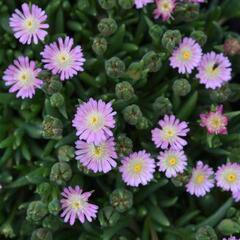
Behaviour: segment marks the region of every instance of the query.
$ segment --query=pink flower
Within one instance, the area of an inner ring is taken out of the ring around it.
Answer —
[[[35,93],[36,88],[41,88],[42,84],[42,80],[38,79],[38,76],[41,71],[41,69],[40,68],[36,68],[36,64],[34,61],[30,61],[28,57],[21,56],[14,60],[13,64],[9,65],[7,69],[5,70],[3,78],[4,81],[6,86],[11,86],[11,87],[8,92],[17,92],[17,97],[26,98],[32,98]]]
[[[223,238],[223,240],[240,240],[240,239],[235,237],[236,236],[232,236],[228,238]]]
[[[22,12],[19,10],[17,8],[10,18],[10,26],[14,32],[14,36],[23,44],[31,44],[33,41],[35,45],[36,44],[37,44],[39,40],[43,41],[47,34],[47,32],[43,29],[47,29],[49,26],[48,24],[44,23],[46,21],[47,17],[46,13],[40,8],[36,5],[35,4],[31,4],[23,3],[22,6]]]
[[[142,8],[148,4],[151,3],[153,3],[154,0],[135,0],[135,4],[137,9]]]
[[[75,127],[80,140],[84,140],[88,143],[93,143],[97,145],[101,143],[102,141],[106,141],[108,138],[113,136],[111,129],[115,127],[115,122],[114,115],[117,113],[113,111],[111,102],[106,103],[101,100],[95,100],[91,98],[87,102],[82,103],[78,108],[72,123],[74,128]]]
[[[235,202],[239,202],[240,200],[240,190],[238,191],[233,191],[232,194],[232,198],[233,198]]]
[[[207,129],[209,134],[227,134],[227,130],[228,118],[223,113],[223,107],[221,104],[219,107],[218,105],[215,112],[210,112],[206,114],[200,114],[201,121],[200,126],[208,128]]]
[[[163,120],[159,120],[159,126],[162,128],[156,128],[152,130],[152,139],[156,146],[157,147],[161,147],[162,149],[166,149],[170,147],[175,150],[181,150],[187,143],[188,142],[181,137],[185,137],[190,129],[189,130],[188,125],[185,121],[180,122],[174,115],[169,116],[165,115]]]
[[[204,0],[189,0],[189,2],[196,3],[204,3],[206,1]]]
[[[96,173],[97,172],[102,172],[106,173],[108,172],[117,165],[115,160],[117,156],[115,149],[115,143],[113,138],[110,138],[105,141],[102,141],[100,144],[96,145],[92,143],[87,143],[83,141],[79,140],[76,143],[76,147],[77,149],[75,153],[76,153],[76,159],[79,160],[82,165]]]
[[[183,74],[186,73],[190,73],[192,72],[194,68],[198,66],[200,62],[202,54],[202,50],[200,46],[194,39],[185,37],[177,49],[175,49],[171,57],[170,58],[170,65],[174,68],[178,68],[178,72]]]
[[[138,187],[140,184],[145,185],[153,179],[153,174],[155,170],[155,164],[154,159],[151,158],[150,154],[146,153],[145,150],[141,151],[132,153],[129,157],[125,157],[122,161],[122,165],[120,166],[119,170],[122,174],[122,178],[125,183],[130,186]]]
[[[192,175],[187,185],[186,184],[187,192],[188,192],[192,195],[196,195],[197,197],[206,195],[206,193],[210,191],[210,189],[214,187],[214,180],[213,175],[214,173],[212,168],[205,164],[205,166],[202,161],[198,161],[196,166],[192,171]]]
[[[209,52],[211,53],[204,54],[198,67],[198,73],[196,76],[199,80],[200,78],[200,83],[204,84],[206,88],[216,89],[216,88],[220,87],[226,83],[227,82],[231,80],[231,64],[227,57],[223,56],[223,54],[217,54],[214,52]]]
[[[44,67],[52,72],[52,74],[59,74],[62,81],[71,78],[76,75],[77,75],[78,72],[82,72],[84,69],[83,70],[83,65],[85,61],[82,50],[81,46],[79,46],[73,47],[74,41],[73,43],[73,39],[69,37],[65,37],[65,39],[60,38],[59,37],[57,42],[51,43],[50,45],[46,45],[43,51],[41,54],[43,58],[42,61],[44,63]]]
[[[88,200],[92,193],[93,192],[83,192],[81,188],[79,186],[75,186],[75,188],[69,187],[64,188],[64,191],[60,194],[64,197],[61,200],[61,204],[63,212],[61,213],[61,217],[63,217],[65,223],[68,222],[72,225],[74,224],[76,219],[78,219],[83,224],[86,220],[90,222],[95,218],[98,210],[98,206],[90,203],[89,204]]]
[[[171,17],[176,5],[176,1],[174,0],[155,0],[156,4],[156,8],[153,13],[154,14],[154,18],[157,19],[160,17],[162,17],[163,21],[168,21]]]

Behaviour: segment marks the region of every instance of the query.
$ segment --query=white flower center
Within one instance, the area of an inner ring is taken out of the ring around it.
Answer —
[[[164,127],[162,131],[163,131],[163,132],[162,136],[164,140],[169,141],[176,137],[176,130],[175,128],[171,126],[166,126],[168,127]]]
[[[70,206],[72,210],[76,211],[76,212],[84,208],[86,204],[86,200],[85,202],[81,197],[82,196],[76,195],[72,195],[69,199],[68,201]]]
[[[143,171],[144,165],[144,160],[140,158],[135,159],[131,160],[130,164],[129,165],[129,172],[133,174],[139,174]]]
[[[220,71],[219,67],[217,67],[219,66],[215,64],[217,63],[211,63],[207,65],[206,68],[206,74],[211,78],[215,78],[219,75]]]
[[[168,13],[172,11],[173,7],[173,5],[171,1],[167,0],[162,0],[164,1],[160,1],[158,4],[158,8],[159,8],[161,12],[166,12]]]
[[[218,130],[222,128],[223,126],[224,128],[224,123],[222,117],[218,115],[214,114],[216,115],[214,115],[210,117],[209,116],[208,122],[209,128],[216,130]]]
[[[57,66],[62,69],[66,69],[70,67],[71,66],[73,61],[71,56],[70,53],[64,50],[63,50],[61,51],[60,51],[56,54],[55,59]]]
[[[228,172],[224,175],[224,179],[229,183],[231,184],[236,182],[237,180],[237,174],[235,172],[231,171],[229,172]]]
[[[101,159],[105,156],[106,152],[106,148],[105,144],[102,144],[97,146],[93,144],[91,144],[90,149],[91,156],[92,156],[97,159]]]
[[[35,76],[34,78],[33,72],[29,69],[23,69],[19,71],[17,75],[17,80],[20,82],[21,86],[26,87],[31,86],[34,82]]]
[[[87,117],[87,121],[88,127],[95,131],[97,131],[104,127],[104,119],[101,113],[97,112],[94,112],[90,113]]]
[[[23,25],[27,32],[31,33],[32,34],[36,33],[39,28],[39,23],[36,18],[35,18],[31,16],[27,18],[26,18],[23,23]]]
[[[200,173],[197,173],[195,177],[194,176],[194,180],[195,184],[199,185],[203,184],[206,178],[204,174]]]
[[[176,166],[177,162],[177,157],[172,155],[170,157],[169,155],[167,161],[169,166],[174,167],[172,166]]]

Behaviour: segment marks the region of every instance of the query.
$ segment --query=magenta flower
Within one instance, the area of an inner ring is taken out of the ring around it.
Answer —
[[[17,8],[10,18],[10,26],[14,32],[14,36],[23,44],[30,44],[33,42],[37,45],[39,40],[43,41],[47,34],[47,32],[43,29],[47,29],[49,26],[48,24],[44,23],[46,21],[47,17],[46,13],[40,8],[37,5],[33,4],[29,4],[23,3],[21,7],[22,7],[22,12],[19,10]]]
[[[186,73],[191,73],[193,69],[199,65],[201,58],[202,54],[202,50],[200,46],[194,39],[185,37],[177,49],[175,49],[170,58],[170,65],[174,68],[178,68],[178,72],[183,74]]]
[[[142,8],[148,4],[151,3],[153,3],[154,0],[135,0],[135,4],[137,9]]]
[[[122,174],[122,178],[125,183],[130,186],[138,187],[140,184],[145,185],[153,179],[153,174],[155,170],[155,164],[154,159],[151,158],[150,154],[143,150],[144,151],[135,152],[126,157],[122,160],[122,164],[119,168],[119,170]]]
[[[75,186],[75,188],[69,187],[64,188],[63,192],[60,194],[64,197],[61,200],[61,205],[63,212],[61,213],[61,217],[63,217],[65,223],[68,222],[72,225],[74,224],[76,219],[78,219],[83,224],[86,220],[90,222],[92,221],[92,219],[96,218],[96,214],[98,210],[98,206],[90,203],[89,204],[88,200],[92,193],[93,192],[83,192],[81,188],[79,186]]]
[[[221,188],[226,191],[227,191],[231,190],[233,192],[240,191],[240,164],[236,163],[228,163],[218,167],[218,169],[216,173],[216,176],[217,186]]]
[[[87,143],[83,141],[79,140],[76,143],[76,159],[79,160],[82,165],[96,173],[97,172],[102,172],[106,173],[108,172],[117,165],[115,160],[117,156],[115,149],[115,143],[113,138],[110,138],[105,141],[101,142],[100,144],[96,145],[92,143]]]
[[[44,63],[44,67],[52,72],[53,75],[59,74],[62,81],[71,78],[76,75],[77,75],[78,72],[82,72],[84,69],[83,70],[83,65],[85,61],[82,50],[81,46],[77,46],[73,47],[74,41],[73,43],[73,39],[69,37],[65,37],[65,39],[61,38],[58,38],[58,41],[50,44],[51,45],[46,45],[43,51],[41,54],[43,58],[42,61]]]
[[[35,93],[36,88],[41,88],[42,84],[42,80],[38,79],[38,76],[41,71],[41,69],[40,68],[36,68],[36,64],[34,61],[30,61],[28,57],[21,56],[14,60],[13,64],[9,65],[7,69],[5,70],[3,78],[4,81],[6,86],[11,86],[9,90],[9,92],[14,93],[12,92],[17,92],[16,97],[21,97],[22,99],[27,98],[32,98]]]
[[[189,130],[188,125],[185,121],[180,122],[174,115],[169,116],[165,115],[163,120],[160,120],[158,124],[162,128],[156,128],[152,130],[152,139],[156,146],[157,147],[161,147],[162,149],[166,149],[170,147],[175,150],[181,150],[187,143],[188,142],[181,137],[185,137],[190,129]]]
[[[198,197],[206,195],[206,193],[210,191],[210,189],[214,187],[214,180],[213,176],[214,174],[213,169],[208,166],[207,164],[203,164],[203,162],[202,161],[198,161],[196,166],[192,171],[192,175],[189,181],[186,186],[186,190],[192,195],[196,195]]]
[[[176,177],[178,173],[183,173],[187,165],[187,158],[183,151],[181,150],[174,150],[170,149],[163,152],[160,152],[160,155],[158,156],[159,162],[157,165],[159,166],[159,171],[161,172],[165,172],[166,176],[166,177],[170,178],[172,177]]]
[[[161,17],[162,17],[163,21],[168,21],[171,17],[176,5],[176,1],[174,0],[155,0],[156,4],[156,8],[153,13],[154,14],[154,18],[157,19]]]
[[[226,83],[227,82],[231,80],[231,64],[227,57],[226,57],[221,53],[222,54],[217,54],[214,52],[209,52],[211,53],[204,54],[198,67],[198,73],[196,76],[199,80],[200,78],[200,83],[204,84],[206,88],[216,89],[216,88],[220,87]]]
[[[219,107],[218,105],[215,112],[210,112],[206,114],[200,114],[201,121],[200,126],[208,128],[207,129],[209,134],[227,134],[227,130],[228,118],[223,113],[223,107],[221,104]]]
[[[97,145],[101,143],[102,141],[106,141],[108,138],[113,136],[111,129],[115,127],[115,122],[114,115],[117,113],[113,111],[111,102],[106,103],[101,100],[95,100],[91,98],[87,102],[82,103],[78,108],[72,123],[74,128],[75,127],[80,140],[84,140],[88,143],[93,143]]]

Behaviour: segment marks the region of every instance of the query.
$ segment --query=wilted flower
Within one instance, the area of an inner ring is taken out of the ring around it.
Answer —
[[[153,0],[135,0],[135,4],[137,9],[142,8],[147,5],[147,4],[152,3],[155,1]]]
[[[174,0],[156,0],[156,8],[153,13],[154,14],[154,18],[157,19],[160,17],[162,17],[163,21],[166,21],[170,19],[174,10],[176,3],[176,1]]]

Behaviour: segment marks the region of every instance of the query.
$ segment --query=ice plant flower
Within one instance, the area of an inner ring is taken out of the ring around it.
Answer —
[[[232,190],[231,191],[233,192],[240,191],[240,164],[236,163],[228,163],[218,167],[218,169],[216,173],[216,178],[217,186],[221,188],[226,191]]]
[[[152,3],[155,1],[153,0],[135,0],[135,5],[137,9],[142,8],[147,5],[147,4]]]
[[[232,236],[228,238],[223,238],[223,240],[240,240],[240,239],[235,237],[236,236]]]
[[[42,62],[44,63],[44,67],[48,70],[50,70],[54,75],[59,74],[62,81],[71,78],[79,72],[80,72],[84,71],[83,66],[85,59],[83,55],[82,49],[80,45],[73,47],[74,43],[73,39],[69,37],[65,37],[64,39],[62,38],[58,38],[57,42],[51,43],[50,45],[46,45],[44,49],[41,53],[42,57]]]
[[[204,3],[206,1],[204,0],[189,0],[189,2],[196,3]]]
[[[196,195],[197,197],[204,196],[208,191],[209,193],[210,189],[214,187],[214,180],[213,176],[214,174],[213,169],[208,166],[207,164],[203,164],[203,162],[202,161],[198,161],[196,167],[192,170],[192,174],[190,179],[186,186],[187,192],[188,192],[192,195]]]
[[[155,0],[156,4],[156,8],[153,13],[154,14],[154,18],[157,19],[160,17],[162,17],[163,21],[168,21],[170,19],[175,8],[176,2],[175,0]]]
[[[178,48],[174,50],[171,57],[170,58],[170,64],[173,68],[177,68],[179,73],[183,74],[188,73],[190,74],[193,70],[193,69],[199,65],[202,55],[202,50],[200,46],[194,39],[185,37],[180,44]]]
[[[115,160],[117,156],[115,149],[115,143],[113,138],[110,138],[105,141],[102,141],[100,144],[96,145],[92,143],[88,143],[84,141],[78,140],[76,143],[76,149],[77,149],[75,153],[76,155],[76,159],[79,160],[82,165],[96,173],[97,172],[102,172],[106,173],[108,172],[117,165]]]
[[[153,179],[153,174],[155,170],[155,164],[154,159],[151,158],[150,154],[143,150],[144,151],[135,152],[126,157],[122,160],[122,164],[119,168],[120,173],[121,171],[123,181],[128,185],[131,186],[138,187],[140,184],[145,185]]]
[[[204,84],[206,88],[216,89],[216,88],[220,87],[230,80],[231,78],[231,64],[228,58],[226,57],[221,53],[222,54],[216,54],[215,52],[211,52],[203,55],[199,65],[198,68],[198,73],[196,76],[200,81],[200,83]]]
[[[106,103],[101,100],[95,100],[91,98],[86,102],[82,103],[78,108],[72,123],[74,128],[75,127],[78,133],[76,133],[80,140],[84,140],[88,143],[93,143],[97,145],[106,140],[113,135],[111,129],[115,127],[115,121],[114,116],[117,112],[113,111],[111,102]]]
[[[221,104],[219,107],[218,105],[215,112],[210,112],[206,114],[200,114],[201,121],[200,126],[208,128],[207,129],[209,134],[227,134],[227,130],[228,118],[223,113],[223,107]]]
[[[159,161],[160,160],[158,164],[160,173],[161,172],[165,172],[166,176],[166,177],[170,178],[172,177],[176,177],[178,173],[183,173],[187,165],[187,158],[183,151],[181,150],[174,150],[170,149],[163,152],[160,152],[160,154],[158,157]]]
[[[232,194],[232,198],[233,198],[235,202],[239,202],[240,200],[240,191],[233,191]]]
[[[185,121],[180,122],[179,118],[178,120],[174,115],[165,115],[163,119],[159,121],[158,125],[162,128],[156,128],[152,130],[152,139],[156,146],[157,147],[159,147],[163,149],[168,149],[166,148],[170,147],[175,150],[181,150],[187,143],[187,141],[182,138],[186,136],[189,130],[188,125]]]
[[[23,3],[21,7],[22,7],[22,12],[18,9],[15,10],[15,11],[10,18],[10,22],[9,24],[12,29],[14,33],[14,36],[23,44],[31,44],[32,42],[37,45],[39,40],[43,41],[47,34],[47,31],[43,30],[48,28],[49,26],[48,24],[44,23],[46,21],[47,17],[46,13],[40,8],[36,5],[35,4],[31,4]]]
[[[65,187],[62,193],[60,194],[64,197],[61,200],[61,205],[63,212],[61,213],[61,217],[63,217],[65,223],[68,222],[72,225],[74,224],[76,219],[78,219],[83,224],[86,220],[90,222],[95,218],[98,210],[98,206],[90,203],[89,204],[88,200],[92,193],[93,192],[83,192],[83,191],[79,186],[75,186],[75,188],[69,187]]]
[[[28,58],[28,57],[21,56],[14,60],[13,64],[9,65],[7,69],[5,71],[3,77],[6,86],[11,86],[9,90],[9,92],[14,93],[12,92],[17,92],[16,96],[23,98],[21,99],[28,98],[32,98],[35,93],[36,88],[41,88],[43,82],[38,77],[39,73],[41,72],[41,68],[36,68],[36,63]]]

